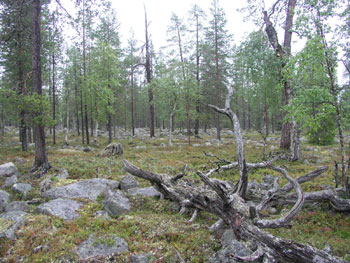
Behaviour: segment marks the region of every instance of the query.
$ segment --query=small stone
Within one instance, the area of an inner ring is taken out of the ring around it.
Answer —
[[[10,177],[6,178],[5,182],[4,183],[3,187],[8,187],[13,185],[17,183],[18,182],[18,178],[16,174],[14,175],[13,175]]]
[[[0,177],[11,177],[13,175],[18,174],[18,171],[15,165],[11,162],[7,163],[0,165]]]
[[[25,218],[28,214],[22,211],[12,211],[6,213],[0,214],[0,238],[4,237],[10,239],[14,240],[16,237],[15,238],[15,233],[20,227],[24,225],[25,221]]]
[[[209,142],[207,142],[206,141],[205,146],[211,146],[213,145]]]
[[[6,212],[14,211],[18,211],[29,212],[29,207],[27,203],[22,201],[14,201],[16,202],[12,202],[7,205],[5,209]]]
[[[192,144],[193,147],[200,147],[202,145],[200,144]]]
[[[100,178],[96,178],[94,179],[89,179],[85,180],[75,183],[67,185],[54,188],[51,189],[42,194],[43,197],[48,198],[84,198],[89,199],[96,202],[98,196],[99,196],[108,189],[115,189],[119,188],[119,182],[117,181]]]
[[[104,208],[108,213],[110,216],[115,217],[119,216],[124,213],[128,211],[130,211],[131,208],[130,203],[128,198],[127,198],[119,191],[111,192],[113,191],[109,190],[105,193],[105,197],[102,203],[104,207]]]
[[[267,210],[269,214],[274,215],[278,214],[277,213],[277,209],[273,207],[269,207]]]
[[[101,218],[106,220],[110,220],[111,218],[108,213],[108,212],[103,210],[100,210],[96,211],[94,215],[95,215],[96,218]]]
[[[149,254],[140,254],[138,255],[134,255],[130,257],[130,263],[147,263],[151,262],[150,256],[151,257]]]
[[[83,151],[86,152],[90,152],[94,150],[95,149],[89,146],[87,146],[83,148]]]
[[[82,260],[99,256],[105,257],[117,253],[128,252],[128,244],[124,239],[120,238],[116,235],[109,235],[99,236],[96,234],[91,234],[87,240],[81,243],[77,250],[77,253],[80,259]]]
[[[41,213],[43,214],[56,216],[65,220],[73,220],[79,217],[80,216],[77,212],[77,210],[81,208],[83,204],[74,200],[66,199],[59,198],[59,199],[52,200],[46,203],[39,205],[36,210],[37,213]]]
[[[134,148],[139,149],[146,149],[148,147],[144,146],[137,146]]]
[[[162,197],[162,194],[153,187],[149,187],[145,188],[133,188],[128,190],[128,194],[135,195],[141,195],[145,197]]]
[[[10,194],[2,190],[0,190],[0,212],[2,212],[7,205],[10,199]]]
[[[160,147],[165,148],[168,146],[164,143],[162,143],[161,142]]]
[[[125,190],[137,187],[139,187],[139,183],[138,182],[135,178],[135,177],[131,175],[126,175],[128,176],[124,176],[120,181],[120,188],[121,190]]]
[[[30,184],[22,183],[17,183],[12,186],[12,188],[13,190],[18,193],[21,194],[22,199],[24,199],[27,195],[27,194],[32,188]]]

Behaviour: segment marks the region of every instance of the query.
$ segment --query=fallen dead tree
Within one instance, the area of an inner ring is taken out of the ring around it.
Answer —
[[[153,173],[137,167],[125,160],[123,161],[124,169],[131,174],[149,181],[167,198],[181,205],[181,213],[191,208],[194,212],[190,222],[194,221],[199,211],[206,211],[217,215],[220,219],[210,229],[215,230],[226,224],[231,228],[238,240],[248,240],[254,243],[256,248],[255,252],[247,257],[240,257],[236,255],[227,255],[236,260],[244,262],[274,262],[333,263],[348,262],[342,259],[333,256],[324,250],[320,250],[308,245],[300,244],[296,242],[279,238],[268,233],[262,229],[267,228],[291,227],[291,222],[297,215],[305,202],[320,202],[329,201],[337,210],[350,211],[350,200],[343,200],[336,196],[336,191],[329,190],[310,193],[304,193],[299,185],[321,175],[328,167],[322,167],[304,176],[294,179],[290,177],[287,171],[280,167],[273,166],[273,160],[260,163],[247,163],[245,159],[244,146],[238,118],[231,110],[230,103],[233,93],[233,89],[229,87],[224,110],[209,104],[215,110],[228,116],[233,124],[236,145],[237,163],[230,163],[225,161],[225,165],[212,169],[206,172],[197,172],[203,184],[199,186],[184,178],[186,174],[186,168],[182,173],[175,176]],[[289,181],[285,186],[279,187],[278,181],[279,177],[275,178],[271,189],[263,191],[257,191],[248,187],[248,179],[249,169],[267,168],[277,171]],[[266,219],[261,217],[260,212],[271,203],[277,203],[283,205],[293,203],[293,206],[288,213],[276,219]],[[210,177],[217,171],[239,168],[240,176],[238,182],[234,183],[218,180]],[[289,193],[294,189],[296,193]]]

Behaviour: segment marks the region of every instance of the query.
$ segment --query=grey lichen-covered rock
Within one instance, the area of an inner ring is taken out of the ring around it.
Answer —
[[[135,178],[135,177],[131,175],[126,175],[128,176],[124,176],[120,181],[120,188],[121,190],[125,190],[137,187],[139,187],[139,183],[138,182]]]
[[[141,254],[137,255],[134,255],[130,257],[130,263],[147,263],[151,262],[151,256],[148,254]]]
[[[5,191],[1,190],[0,191],[0,212],[2,212],[4,210],[8,203],[10,199],[10,194]]]
[[[16,174],[14,175],[13,175],[10,177],[6,178],[5,183],[4,181],[3,187],[8,187],[13,185],[17,183],[18,182],[18,178]]]
[[[273,188],[275,177],[271,175],[267,175],[263,177],[262,180],[261,186],[262,188],[267,190]]]
[[[26,197],[28,192],[32,189],[32,186],[30,184],[24,183],[17,183],[12,186],[12,190],[13,190],[18,193],[21,194],[21,197],[24,198]]]
[[[15,232],[22,226],[23,226],[25,222],[25,218],[28,214],[22,211],[13,211],[1,214],[0,215],[0,238],[4,237],[12,240],[16,238],[15,236]]]
[[[18,174],[18,171],[15,165],[11,162],[7,163],[0,165],[0,177],[9,177],[13,175]]]
[[[162,197],[162,194],[153,187],[149,187],[145,188],[134,188],[127,190],[128,194],[135,195],[141,195],[145,197]]]
[[[108,212],[103,210],[100,210],[96,211],[94,215],[95,215],[95,218],[99,218],[107,220],[110,220],[111,218],[108,213]]]
[[[51,215],[56,216],[65,220],[73,220],[79,217],[80,216],[77,210],[81,208],[83,204],[74,200],[66,199],[59,198],[59,199],[52,200],[46,203],[42,204],[37,207],[36,212],[48,215]]]
[[[28,206],[27,202],[19,201],[14,201],[16,202],[12,202],[7,205],[5,209],[6,212],[15,211],[20,211],[29,212],[30,208],[29,210],[29,204]]]
[[[128,244],[124,239],[120,238],[116,235],[110,235],[98,236],[95,234],[91,234],[88,239],[80,244],[77,250],[77,253],[80,259],[83,260],[87,258],[91,258],[101,256],[105,257],[117,253],[128,252]]]
[[[97,197],[108,189],[118,189],[119,185],[119,182],[112,180],[96,178],[94,179],[90,179],[71,184],[59,187],[53,188],[43,193],[42,196],[48,198],[84,198],[89,199],[96,202]]]
[[[227,230],[226,230],[222,236],[221,241],[223,248],[217,252],[213,257],[209,259],[209,262],[214,263],[240,263],[227,255],[233,255],[240,256],[242,257],[251,255],[253,252],[244,244],[236,240],[232,230],[231,229]]]
[[[108,145],[102,150],[101,155],[104,156],[123,155],[123,148],[122,144],[121,144],[112,143]]]
[[[69,176],[68,172],[66,169],[62,168],[56,168],[54,174],[49,175],[39,183],[40,187],[40,192],[42,193],[47,191],[52,188],[52,186],[55,181],[67,179]]]
[[[110,216],[115,217],[119,216],[124,213],[128,211],[130,211],[131,207],[130,204],[129,199],[124,196],[121,191],[115,191],[107,190],[105,194],[105,197],[102,203],[104,207],[104,208],[108,213]]]

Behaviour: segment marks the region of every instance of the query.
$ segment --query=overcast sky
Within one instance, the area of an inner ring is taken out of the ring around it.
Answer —
[[[170,24],[171,13],[173,12],[180,17],[185,17],[194,4],[196,4],[203,9],[208,16],[209,21],[211,18],[209,12],[212,0],[129,0],[123,1],[113,1],[112,3],[117,12],[117,16],[120,22],[120,29],[123,42],[129,38],[131,28],[134,32],[136,39],[144,41],[144,3],[146,7],[148,19],[150,23],[149,32],[156,50],[166,44],[167,34],[166,35],[167,28]],[[243,15],[237,12],[237,8],[242,8],[245,1],[224,0],[220,0],[219,5],[225,10],[227,21],[227,29],[233,36],[237,45],[246,32],[252,32],[253,28],[253,24],[248,22],[244,23],[243,20]]]
[[[166,32],[169,25],[172,12],[180,17],[186,17],[189,10],[192,8],[193,4],[197,4],[200,8],[204,10],[207,16],[207,20],[211,19],[209,10],[212,0],[112,0],[112,4],[116,11],[118,20],[120,24],[120,31],[122,44],[125,48],[127,41],[131,36],[131,29],[134,33],[134,38],[141,42],[145,42],[144,8],[144,4],[146,7],[149,24],[149,32],[156,52],[162,47],[166,46],[167,34]],[[246,0],[219,0],[219,6],[223,8],[226,15],[227,23],[226,29],[232,34],[234,40],[237,45],[251,32],[258,29],[251,21],[243,22],[244,14],[236,10],[246,6]],[[292,47],[294,52],[302,49],[304,45],[305,41],[301,41],[294,33]],[[74,8],[74,1],[70,0],[63,0],[64,6],[71,12]],[[339,64],[338,77],[341,83],[345,80],[342,77],[343,65]],[[268,8],[275,0],[265,0],[266,8]],[[283,41],[283,37],[282,32],[279,32],[279,41]]]

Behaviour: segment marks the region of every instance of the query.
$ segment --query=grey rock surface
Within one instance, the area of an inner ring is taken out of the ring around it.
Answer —
[[[28,214],[22,211],[12,211],[6,213],[0,214],[0,238],[4,237],[12,240],[16,238],[15,233],[20,227],[24,225],[25,221],[25,218]]]
[[[95,215],[96,218],[101,218],[106,220],[110,220],[111,218],[108,213],[108,212],[103,210],[100,210],[96,211],[94,215]]]
[[[213,257],[209,259],[209,262],[214,263],[239,263],[239,261],[237,261],[227,256],[231,254],[242,257],[251,255],[253,252],[244,244],[236,240],[232,230],[230,229],[225,231],[221,239],[221,242],[223,246],[222,249],[215,253]]]
[[[128,252],[128,244],[124,239],[120,238],[116,235],[109,235],[99,236],[99,237],[95,234],[91,234],[88,239],[80,244],[77,250],[78,257],[82,260],[87,258],[91,258],[99,256],[103,256],[105,257],[117,253]]]
[[[27,212],[31,209],[29,209],[29,204],[28,206],[27,202],[19,201],[14,201],[16,202],[12,202],[8,204],[7,205],[5,209],[6,212],[15,211],[20,211]]]
[[[150,255],[146,254],[140,254],[138,255],[134,255],[130,257],[130,262],[133,263],[147,263],[151,262]]]
[[[26,197],[28,192],[32,189],[32,186],[30,184],[24,183],[17,183],[12,186],[12,188],[13,190],[18,193],[21,194],[22,198],[25,198]]]
[[[117,189],[119,186],[119,182],[112,180],[96,178],[94,179],[89,179],[85,180],[75,183],[59,187],[53,188],[43,193],[43,197],[50,198],[86,198],[96,202],[97,197],[110,188],[113,189]]]
[[[130,211],[131,207],[130,204],[129,199],[124,196],[121,191],[113,191],[109,190],[105,192],[105,197],[102,203],[104,207],[104,208],[108,213],[110,216],[115,217],[119,216],[124,213],[128,211]]]
[[[124,176],[120,181],[120,188],[121,190],[125,190],[137,187],[139,187],[139,183],[138,182],[135,178],[135,177],[131,175],[126,175],[128,176]]]
[[[18,182],[18,178],[16,174],[12,175],[11,177],[7,177],[4,183],[3,187],[8,187],[13,185],[17,183]]]
[[[74,200],[66,199],[59,198],[59,199],[52,200],[46,203],[42,204],[37,207],[36,212],[48,215],[51,215],[56,216],[65,220],[73,220],[79,217],[80,216],[77,210],[81,208],[83,204]]]
[[[163,195],[153,187],[148,187],[146,188],[133,188],[128,190],[127,192],[132,195],[141,195],[145,197],[160,197]]]
[[[7,205],[10,199],[10,194],[5,191],[1,190],[0,191],[0,212],[2,212]]]
[[[0,177],[9,177],[13,175],[18,174],[18,171],[15,165],[11,162],[7,163],[0,165]]]

